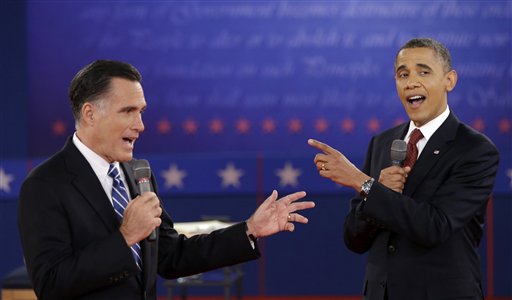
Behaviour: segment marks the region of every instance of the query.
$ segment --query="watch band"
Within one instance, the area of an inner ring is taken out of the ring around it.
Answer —
[[[361,187],[360,194],[361,197],[365,202],[368,195],[375,180],[374,178],[370,178],[364,182],[363,183]]]

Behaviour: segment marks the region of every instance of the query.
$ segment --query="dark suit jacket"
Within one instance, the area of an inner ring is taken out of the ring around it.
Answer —
[[[61,151],[32,171],[26,179],[21,188],[18,215],[19,229],[27,267],[34,289],[40,300],[90,299],[101,300],[121,299],[126,300],[156,299],[156,290],[155,279],[157,273],[165,278],[175,278],[205,271],[257,258],[260,253],[252,248],[245,232],[245,223],[240,223],[225,229],[216,231],[208,235],[195,236],[188,239],[174,230],[172,220],[166,212],[161,213],[162,223],[158,230],[157,241],[141,241],[143,270],[138,273],[131,251],[118,229],[120,224],[115,215],[110,201],[94,172],[70,138]],[[138,192],[130,163],[122,163],[131,194],[134,198]],[[153,180],[153,188],[157,186]]]
[[[386,291],[390,300],[449,299],[483,299],[482,292],[478,247],[482,234],[487,201],[492,191],[498,166],[499,155],[495,147],[489,139],[460,122],[451,114],[429,140],[409,176],[402,194],[395,192],[375,181],[365,202],[357,197],[352,199],[350,211],[345,220],[344,237],[347,247],[358,254],[369,251],[363,292],[365,299],[382,300]],[[409,122],[389,130],[373,138],[369,147],[363,171],[377,180],[382,169],[391,166],[390,149],[393,140],[404,138],[408,128]]]

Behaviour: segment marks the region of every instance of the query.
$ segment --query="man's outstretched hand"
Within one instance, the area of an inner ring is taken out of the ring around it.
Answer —
[[[259,206],[255,212],[247,221],[247,233],[252,235],[257,238],[265,237],[281,231],[294,231],[294,222],[306,224],[309,219],[296,212],[301,210],[313,208],[316,204],[312,201],[294,202],[306,196],[304,191],[294,193],[277,200],[278,195],[277,191],[274,190],[270,196]]]

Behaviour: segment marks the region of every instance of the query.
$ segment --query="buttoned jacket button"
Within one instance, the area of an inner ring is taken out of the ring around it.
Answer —
[[[393,253],[397,250],[396,249],[394,245],[388,245],[388,252]]]

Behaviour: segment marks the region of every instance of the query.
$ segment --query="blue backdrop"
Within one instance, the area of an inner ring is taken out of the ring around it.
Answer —
[[[2,50],[2,90],[0,180],[0,239],[13,241],[0,260],[0,275],[22,263],[15,217],[18,190],[28,171],[61,147],[74,128],[67,98],[69,81],[81,67],[96,59],[115,59],[129,62],[141,70],[148,108],[144,116],[146,130],[136,145],[136,157],[148,159],[157,178],[164,203],[176,221],[192,221],[207,215],[224,215],[234,220],[243,220],[274,188],[283,193],[306,189],[318,207],[306,213],[312,224],[300,226],[293,235],[283,234],[263,241],[264,259],[245,265],[245,291],[249,294],[299,294],[337,295],[360,294],[365,259],[346,250],[342,242],[341,229],[351,192],[319,177],[312,163],[315,152],[305,144],[310,137],[326,142],[343,152],[357,165],[361,164],[371,136],[408,119],[396,94],[393,76],[393,64],[397,49],[411,37],[428,36],[440,40],[450,49],[459,80],[457,87],[449,96],[449,105],[459,118],[490,137],[501,151],[501,162],[495,189],[492,242],[486,239],[482,247],[484,272],[493,280],[485,286],[490,294],[512,296],[512,220],[512,5],[512,1],[417,1],[257,1],[8,1],[2,11],[4,40]],[[493,256],[486,255],[490,245]],[[319,283],[312,286],[313,275]]]

